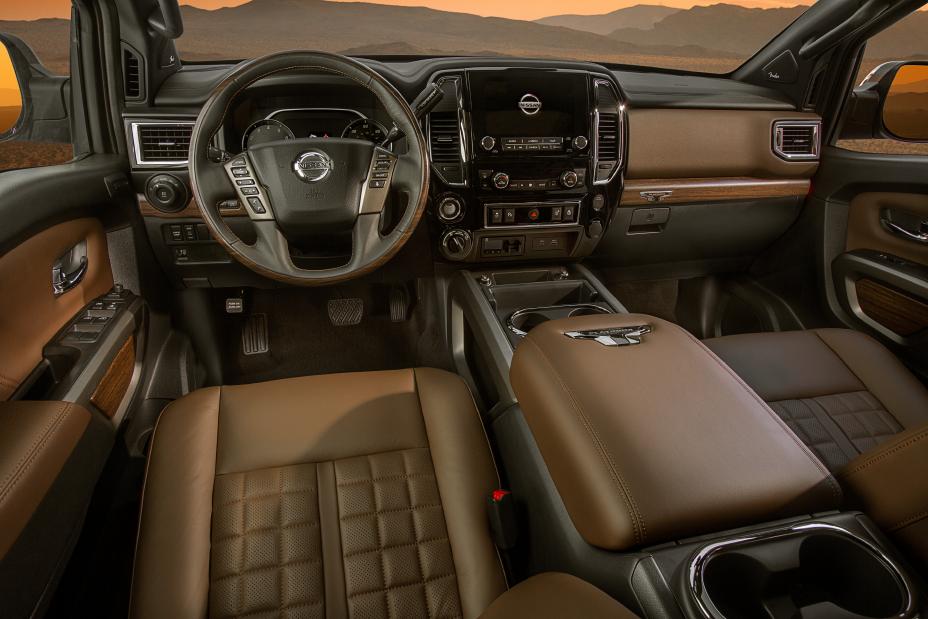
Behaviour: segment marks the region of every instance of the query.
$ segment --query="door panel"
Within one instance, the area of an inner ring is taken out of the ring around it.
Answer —
[[[44,347],[63,326],[69,321],[91,300],[106,293],[114,286],[103,228],[98,219],[82,218],[53,226],[31,237],[0,258],[0,281],[4,282],[3,293],[0,297],[0,340],[6,343],[0,350],[0,400],[8,399],[42,360]],[[52,271],[54,263],[72,248],[85,242],[87,263],[85,276],[72,288],[56,297],[52,284]]]
[[[866,192],[857,195],[851,200],[848,219],[847,242],[846,250],[850,251],[861,249],[885,252],[913,262],[928,265],[928,243],[919,243],[892,232],[881,224],[881,219],[887,210],[894,215],[910,214],[928,222],[928,194],[889,192]]]
[[[928,217],[928,157],[851,152],[840,148],[824,148],[822,167],[813,182],[815,196],[809,205],[820,213],[824,248],[822,255],[823,282],[829,308],[836,317],[847,326],[869,332],[895,347],[916,371],[928,375],[928,245],[890,231],[881,220],[890,218],[909,227]]]

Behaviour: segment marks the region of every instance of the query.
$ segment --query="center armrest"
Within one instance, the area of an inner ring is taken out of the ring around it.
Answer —
[[[838,507],[842,491],[828,470],[745,383],[697,339],[676,325],[651,316],[628,314],[578,317],[544,323],[532,330],[515,352],[509,377],[525,416],[574,525],[588,543],[613,551],[665,542],[697,534]],[[637,338],[587,332],[647,325],[651,331]],[[636,339],[639,344],[613,345]]]

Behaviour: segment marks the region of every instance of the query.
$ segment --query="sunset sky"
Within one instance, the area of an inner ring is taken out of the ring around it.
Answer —
[[[561,0],[368,0],[383,4],[410,6],[424,6],[444,10],[519,19],[537,19],[541,17],[566,13],[599,14],[638,4],[657,4],[682,8],[689,8],[695,5],[717,4],[719,0],[582,0],[568,6]],[[0,7],[0,19],[17,20],[50,17],[68,17],[70,9],[70,0],[2,0]],[[764,8],[810,4],[812,0],[724,0],[728,3]],[[182,0],[182,4],[187,4],[207,9],[243,4],[248,0]]]

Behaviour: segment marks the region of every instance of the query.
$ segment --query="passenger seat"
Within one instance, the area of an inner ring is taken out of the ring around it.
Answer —
[[[899,433],[928,423],[928,389],[913,376],[891,352],[868,335],[846,329],[820,329],[804,331],[765,333],[727,336],[703,342],[751,386],[832,471],[837,471],[862,453],[876,447]]]
[[[816,330],[729,336],[706,341],[706,345],[740,375],[835,474],[845,493],[846,507],[863,510],[911,556],[928,566],[928,484],[923,473],[928,466],[928,390],[888,350],[871,337],[855,331],[839,329]]]

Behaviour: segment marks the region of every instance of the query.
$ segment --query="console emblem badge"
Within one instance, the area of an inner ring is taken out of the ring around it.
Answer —
[[[594,340],[605,346],[614,347],[640,344],[643,336],[652,332],[651,325],[638,325],[636,326],[622,327],[597,330],[573,331],[565,332],[566,336],[573,339],[587,339]]]
[[[542,108],[542,104],[539,98],[533,94],[529,93],[523,95],[518,104],[518,106],[523,113],[530,116],[537,114]]]
[[[293,162],[293,170],[297,177],[304,182],[309,183],[314,183],[323,180],[330,174],[334,167],[334,164],[330,157],[324,153],[317,151],[310,151],[302,154]]]

